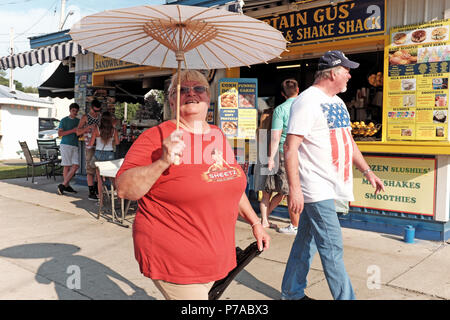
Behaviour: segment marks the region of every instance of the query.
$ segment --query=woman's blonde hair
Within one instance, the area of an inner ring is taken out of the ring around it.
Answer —
[[[206,87],[208,95],[210,94],[209,85],[208,81],[202,73],[196,70],[181,70],[180,75],[181,83],[189,81],[194,81],[198,82]],[[169,96],[177,92],[176,91],[176,90],[178,78],[178,73],[176,73],[171,77],[171,82],[169,88]]]

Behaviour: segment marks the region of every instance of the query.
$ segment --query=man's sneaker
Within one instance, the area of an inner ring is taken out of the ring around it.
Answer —
[[[297,231],[298,227],[295,227],[291,224],[290,224],[286,227],[280,228],[279,227],[278,232],[286,234],[297,234]]]
[[[88,195],[88,199],[90,200],[97,201],[98,199],[97,195],[95,193],[91,193]]]
[[[65,191],[73,193],[77,193],[77,191],[73,189],[70,185],[69,185],[65,187]]]
[[[57,188],[57,192],[59,195],[63,195],[66,188],[65,187],[63,184],[59,184]]]

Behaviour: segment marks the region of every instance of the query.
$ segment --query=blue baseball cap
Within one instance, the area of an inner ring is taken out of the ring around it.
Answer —
[[[319,60],[318,69],[321,70],[327,69],[339,66],[348,67],[346,68],[354,69],[359,67],[359,63],[351,61],[345,56],[343,52],[335,50],[333,51],[327,51]]]

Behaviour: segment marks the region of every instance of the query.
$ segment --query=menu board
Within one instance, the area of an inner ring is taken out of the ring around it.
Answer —
[[[210,102],[210,107],[208,108],[206,121],[210,124],[215,124],[215,115],[214,117],[215,104],[214,102]]]
[[[248,139],[255,139],[257,127],[257,79],[251,78],[224,78],[219,81],[219,96],[218,100],[219,112],[219,126],[227,138]]]
[[[450,42],[449,37],[450,19],[414,25],[392,28],[390,34],[390,43],[388,47],[386,57],[388,61],[388,72],[385,80],[387,95],[387,140],[429,140],[433,141],[448,140],[448,130],[449,96],[448,81],[450,69]]]

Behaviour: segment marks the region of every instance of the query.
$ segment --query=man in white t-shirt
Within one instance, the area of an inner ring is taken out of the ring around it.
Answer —
[[[299,95],[292,105],[290,115],[285,146],[285,163],[289,187],[288,207],[291,212],[300,214],[299,230],[292,247],[282,282],[282,299],[291,300],[301,299],[306,300],[311,299],[303,293],[307,285],[306,279],[314,253],[319,251],[327,282],[334,299],[355,299],[354,292],[343,262],[343,247],[342,234],[335,208],[335,200],[353,201],[352,165],[356,166],[365,176],[375,189],[375,194],[384,190],[383,183],[370,169],[354,141],[351,134],[350,118],[345,104],[336,94],[346,91],[348,82],[351,77],[349,71],[358,67],[359,63],[351,61],[340,51],[328,51],[320,58],[314,84]]]

